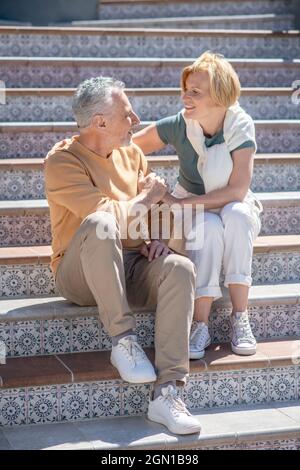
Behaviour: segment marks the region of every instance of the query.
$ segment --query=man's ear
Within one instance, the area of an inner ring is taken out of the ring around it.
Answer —
[[[92,125],[97,128],[105,128],[106,126],[106,122],[104,116],[102,114],[98,114],[94,116],[93,115],[92,121]]]

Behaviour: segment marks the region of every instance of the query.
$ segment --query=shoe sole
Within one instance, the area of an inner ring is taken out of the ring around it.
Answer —
[[[247,356],[256,354],[257,350],[257,348],[255,347],[247,349],[243,348],[239,348],[233,345],[233,343],[231,343],[231,348],[234,353],[238,355]]]
[[[121,374],[113,359],[111,358],[110,357],[110,361],[112,365],[116,368],[123,381],[130,383],[138,384],[149,383],[155,382],[157,379],[157,377],[156,376],[151,378],[152,379],[147,378],[147,379],[137,381],[137,380],[130,379]]]
[[[208,341],[210,342],[206,344],[204,350],[199,353],[195,352],[190,352],[189,355],[189,359],[193,360],[198,359],[202,359],[205,355],[205,350],[211,343],[211,341]]]
[[[179,431],[174,428],[167,426],[159,417],[155,416],[149,416],[148,414],[147,418],[148,420],[164,426],[171,432],[174,434],[180,435],[184,435],[200,433],[201,432],[201,428],[200,425],[196,428],[190,428]]]

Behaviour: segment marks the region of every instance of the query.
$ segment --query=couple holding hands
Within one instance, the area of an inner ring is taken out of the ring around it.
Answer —
[[[238,105],[241,89],[238,76],[228,61],[221,55],[205,51],[192,65],[182,69],[181,80],[183,109],[176,115],[162,119],[133,134],[133,128],[140,123],[124,91],[125,84],[108,76],[85,80],[76,90],[73,100],[73,110],[79,130],[78,134],[55,145],[45,159],[46,194],[50,209],[53,254],[50,262],[56,285],[62,296],[79,305],[98,305],[101,320],[112,340],[111,363],[117,368],[123,380],[134,383],[155,382],[149,404],[148,419],[165,425],[174,434],[198,433],[201,429],[198,419],[190,414],[176,388],[186,383],[189,371],[189,359],[201,359],[211,341],[208,325],[212,302],[221,297],[220,276],[223,267],[225,279],[224,284],[229,290],[232,306],[230,321],[232,333],[231,349],[234,353],[244,355],[256,354],[256,341],[252,333],[247,312],[248,295],[252,280],[251,275],[253,243],[260,230],[261,205],[250,189],[256,145],[253,119]],[[128,230],[122,230],[125,209],[130,221],[135,208],[143,206],[149,214],[152,206],[162,204],[168,206],[203,208],[202,217],[193,219],[193,231],[203,233],[201,244],[180,250],[172,240],[163,241],[161,237],[148,238],[141,232],[139,237],[131,237]],[[158,151],[170,144],[175,148],[179,161],[179,172],[176,185],[171,194],[164,179],[151,172],[144,154]],[[132,307],[155,309],[155,362],[154,367],[138,343],[135,331],[136,323]]]

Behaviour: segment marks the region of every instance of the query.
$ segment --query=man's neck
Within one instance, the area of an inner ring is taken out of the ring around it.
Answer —
[[[103,142],[99,141],[99,137],[93,138],[93,137],[89,135],[85,135],[84,133],[80,133],[78,140],[79,143],[89,149],[89,150],[103,158],[108,158],[111,154],[113,150],[112,146]]]

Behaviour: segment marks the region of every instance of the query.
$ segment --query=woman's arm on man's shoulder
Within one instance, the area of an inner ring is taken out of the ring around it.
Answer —
[[[157,130],[156,123],[153,123],[133,135],[133,142],[141,148],[145,155],[162,149],[166,145],[160,138]]]

